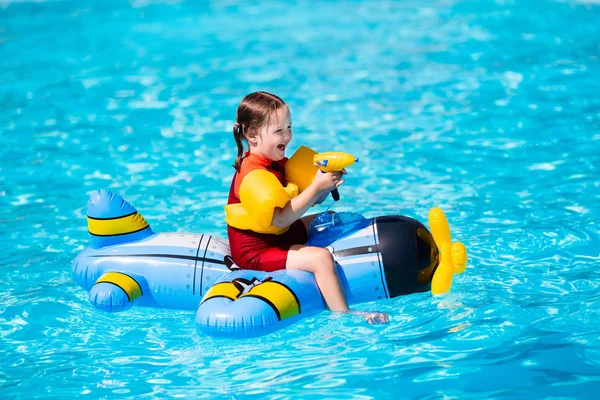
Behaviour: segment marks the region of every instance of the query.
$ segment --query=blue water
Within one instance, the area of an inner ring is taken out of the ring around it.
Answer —
[[[257,6],[254,1],[20,1],[0,1],[0,398],[130,397],[315,398],[594,398],[600,387],[600,4],[592,1],[360,1],[271,3]],[[370,326],[350,317],[336,318],[325,312],[268,337],[243,341],[216,340],[195,332],[193,312],[136,308],[115,316],[95,311],[71,277],[70,262],[87,244],[85,209],[88,192],[103,187],[119,193],[141,211],[155,231],[184,231],[226,236],[223,212],[235,154],[231,133],[236,106],[245,93],[264,89],[282,96],[292,108],[295,131],[292,149],[302,144],[321,150],[346,150],[361,159],[350,171],[337,211],[357,211],[367,215],[404,214],[425,222],[430,206],[440,206],[448,215],[454,239],[464,242],[471,256],[467,271],[455,279],[451,294],[438,298],[426,293],[357,306],[362,310],[383,310],[392,316],[388,326]]]

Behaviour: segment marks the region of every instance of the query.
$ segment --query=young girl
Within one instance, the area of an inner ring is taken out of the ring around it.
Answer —
[[[311,185],[287,203],[284,207],[274,209],[270,227],[250,230],[232,226],[233,218],[228,215],[228,234],[233,260],[240,268],[265,271],[269,272],[284,269],[297,269],[312,273],[329,309],[336,312],[362,314],[368,323],[388,323],[388,315],[383,313],[365,313],[353,312],[349,310],[336,270],[334,260],[328,250],[322,248],[304,245],[308,240],[308,229],[316,214],[299,219],[320,198],[345,182],[342,178],[345,171],[336,173],[317,173]],[[237,110],[237,118],[233,131],[238,151],[234,167],[236,171],[231,186],[227,207],[240,203],[240,187],[243,180],[251,171],[262,170],[274,175],[282,186],[286,186],[285,175],[286,149],[292,138],[290,110],[285,102],[277,96],[266,92],[256,92],[245,96]],[[243,140],[247,142],[249,151],[244,154]],[[251,190],[262,190],[253,185]]]

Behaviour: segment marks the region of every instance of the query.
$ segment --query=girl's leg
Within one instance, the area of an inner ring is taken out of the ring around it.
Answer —
[[[387,314],[378,312],[358,312],[349,310],[337,272],[334,260],[328,250],[318,247],[302,245],[294,245],[289,249],[286,264],[286,269],[294,269],[306,271],[312,273],[329,309],[336,312],[359,314],[370,324],[384,323],[388,323],[389,317]]]
[[[318,286],[324,298],[327,305],[331,311],[348,312],[348,307],[336,269],[334,261],[328,250],[317,247],[301,245],[294,245],[289,249],[286,265],[286,269],[294,269],[306,271],[314,274]]]

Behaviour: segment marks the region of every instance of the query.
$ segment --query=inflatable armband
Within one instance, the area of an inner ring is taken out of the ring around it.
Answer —
[[[298,194],[298,190],[297,186],[291,183],[285,188],[281,184],[277,177],[270,172],[265,170],[254,170],[244,177],[239,189],[240,203],[225,206],[227,224],[238,229],[251,230],[258,233],[281,234],[289,228],[280,228],[272,225],[274,211],[276,207],[282,208],[286,206],[290,199],[294,197]]]
[[[312,183],[312,182],[318,169],[314,164],[314,158],[317,152],[305,146],[301,146],[292,156],[287,162],[285,167],[286,173],[286,178],[287,182],[292,182],[297,185],[300,194]]]

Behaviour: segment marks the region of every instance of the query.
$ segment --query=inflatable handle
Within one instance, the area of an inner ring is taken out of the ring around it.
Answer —
[[[343,170],[343,169],[352,165],[359,160],[359,159],[348,153],[340,152],[327,152],[316,154],[313,158],[313,162],[318,165],[318,166],[323,173],[328,172],[338,172]],[[340,197],[338,189],[336,188],[330,192],[334,201],[339,201]]]

